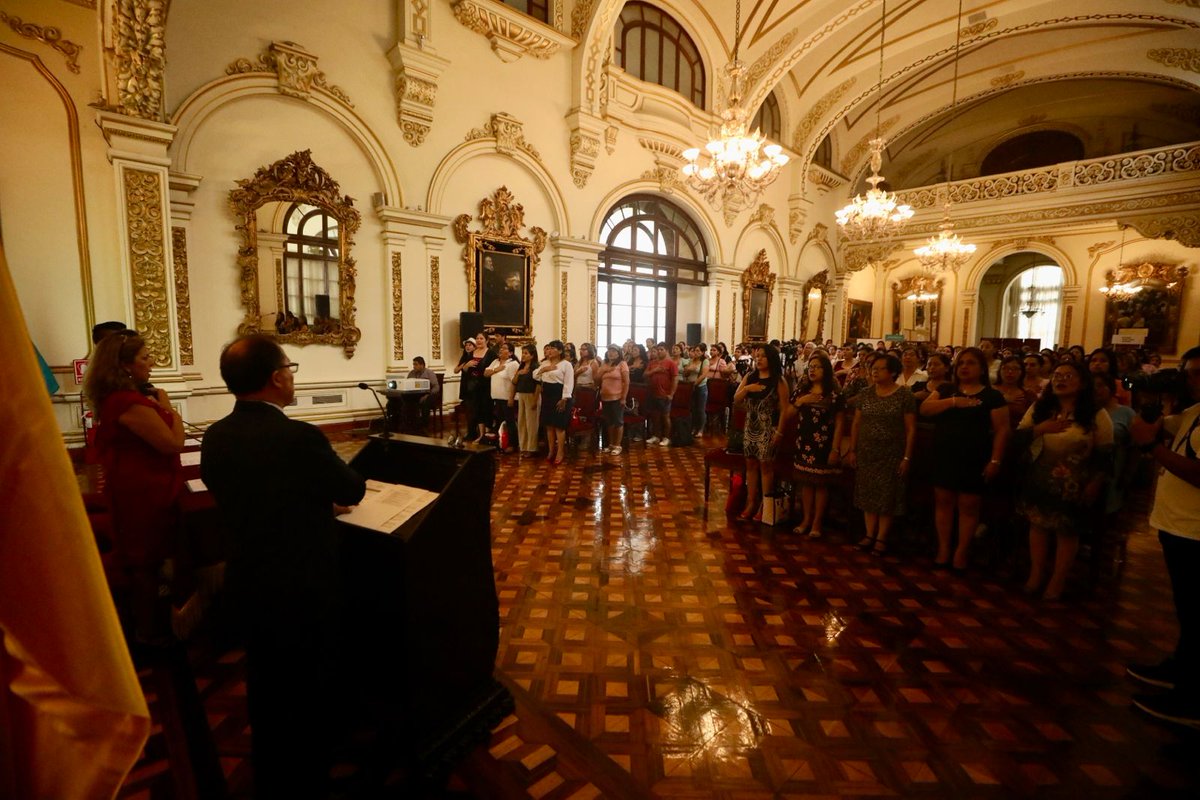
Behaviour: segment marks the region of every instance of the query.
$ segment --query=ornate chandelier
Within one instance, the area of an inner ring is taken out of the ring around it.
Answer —
[[[900,203],[896,195],[879,188],[884,179],[879,173],[882,163],[883,140],[880,136],[880,107],[882,100],[883,63],[886,21],[886,0],[883,4],[881,25],[876,134],[869,142],[871,174],[867,179],[870,189],[864,194],[855,196],[849,204],[835,213],[837,222],[848,239],[860,241],[883,238],[897,233],[914,213],[910,206]]]
[[[940,292],[940,288],[936,280],[931,276],[922,274],[915,277],[910,284],[908,294],[903,298],[906,300],[920,302],[925,302],[936,300],[939,296]]]
[[[953,224],[950,218],[950,203],[948,199],[944,207],[943,221],[939,226],[939,233],[928,240],[926,245],[916,248],[914,253],[922,265],[928,269],[956,271],[976,250],[976,245],[962,242],[959,236],[953,232]]]
[[[976,245],[962,242],[959,236],[954,233],[951,212],[950,186],[952,165],[948,164],[946,178],[946,199],[943,217],[938,234],[927,241],[926,245],[915,249],[914,253],[924,267],[931,269],[955,271],[966,262],[976,250]],[[954,69],[951,112],[952,116],[957,106],[957,87],[961,33],[962,0],[959,0],[954,57]]]
[[[687,162],[680,168],[688,186],[702,195],[714,208],[736,213],[751,206],[765,188],[775,181],[781,169],[789,160],[779,144],[766,144],[759,130],[747,133],[749,114],[741,105],[741,82],[744,66],[738,57],[740,38],[740,0],[736,7],[733,60],[726,67],[730,82],[729,105],[721,114],[722,122],[718,136],[707,143],[704,149],[708,154],[705,162],[700,162],[701,148],[691,148],[681,153]]]

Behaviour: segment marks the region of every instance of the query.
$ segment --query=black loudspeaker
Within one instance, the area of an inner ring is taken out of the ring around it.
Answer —
[[[314,294],[315,306],[315,311],[316,317],[327,319],[330,317],[330,296],[327,294]]]
[[[686,341],[689,346],[699,344],[701,341],[701,323],[687,323],[686,328]]]
[[[460,312],[460,340],[465,340],[483,331],[484,322],[482,313],[476,312]]]

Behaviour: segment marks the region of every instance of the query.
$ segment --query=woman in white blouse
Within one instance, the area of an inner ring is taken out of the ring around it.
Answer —
[[[554,340],[544,346],[545,359],[535,372],[535,377],[542,382],[541,422],[546,429],[549,453],[546,460],[560,466],[565,459],[566,441],[566,430],[570,421],[574,380],[574,369],[564,358],[564,346],[560,340]]]

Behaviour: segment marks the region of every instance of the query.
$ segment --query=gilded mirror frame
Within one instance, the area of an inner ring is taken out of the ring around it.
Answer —
[[[1110,346],[1111,339],[1120,329],[1145,327],[1149,330],[1143,346],[1154,350],[1161,355],[1173,355],[1179,352],[1179,323],[1184,295],[1185,284],[1189,271],[1186,267],[1162,263],[1144,262],[1139,264],[1123,265],[1106,273],[1104,324],[1102,340],[1105,347]],[[1146,303],[1150,296],[1146,291],[1161,292],[1166,314],[1165,321],[1147,320],[1145,325],[1138,325],[1136,319],[1130,319],[1127,324],[1122,324],[1122,303]]]
[[[800,324],[800,341],[810,341],[806,335],[810,313],[809,297],[811,292],[820,290],[821,296],[815,336],[810,340],[820,344],[824,344],[821,335],[824,328],[829,287],[828,276],[828,270],[823,270],[814,275],[804,284],[802,296],[803,308]]]
[[[936,297],[927,301],[913,301],[915,302],[929,302],[929,338],[928,343],[936,345],[939,341],[940,307],[944,286],[944,282],[940,279],[933,280],[929,277],[924,275],[916,275],[892,282],[893,301],[891,333],[896,334],[902,333],[902,302],[911,292],[927,290],[931,286],[936,289]]]
[[[310,149],[295,152],[281,160],[258,169],[253,178],[237,180],[238,188],[230,191],[229,204],[238,221],[236,227],[241,240],[237,256],[242,304],[246,314],[238,329],[239,335],[259,333],[270,335],[278,342],[302,346],[322,344],[342,347],[346,358],[352,358],[362,333],[355,325],[355,298],[356,264],[350,254],[354,235],[361,223],[361,218],[350,197],[341,195],[338,183],[312,161]],[[305,203],[320,208],[338,220],[339,329],[319,334],[304,330],[281,334],[263,325],[260,301],[260,256],[258,248],[258,211],[265,203]]]
[[[766,250],[762,249],[758,253],[752,263],[741,275],[743,317],[742,342],[766,342],[768,338],[770,312],[776,276],[771,272]]]

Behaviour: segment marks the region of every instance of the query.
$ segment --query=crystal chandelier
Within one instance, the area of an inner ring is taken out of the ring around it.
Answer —
[[[848,239],[859,241],[883,238],[898,232],[914,213],[910,206],[900,203],[896,195],[879,188],[884,179],[879,173],[882,163],[883,140],[880,136],[880,108],[882,101],[883,62],[886,21],[886,0],[883,4],[881,24],[878,99],[876,111],[876,136],[869,141],[871,174],[867,179],[870,189],[864,194],[855,196],[848,205],[835,212],[837,222]]]
[[[903,299],[918,302],[925,302],[936,300],[939,296],[939,287],[935,279],[927,275],[918,275],[912,282],[909,288],[909,292]]]
[[[976,245],[962,242],[959,236],[954,233],[951,215],[950,183],[952,175],[952,163],[947,165],[946,184],[946,200],[943,210],[943,218],[937,235],[930,238],[924,246],[915,249],[914,253],[924,267],[931,269],[955,271],[964,264],[976,250]],[[962,0],[959,0],[954,57],[954,69],[951,111],[952,117],[957,105],[957,86],[961,40],[961,28]]]
[[[765,140],[759,130],[747,133],[749,114],[741,105],[741,82],[744,66],[738,57],[740,38],[740,0],[736,7],[733,59],[726,69],[730,81],[729,106],[721,113],[722,121],[718,137],[708,142],[705,148],[708,154],[705,162],[700,161],[701,148],[691,148],[681,153],[687,162],[680,168],[688,186],[698,192],[715,208],[735,213],[751,206],[765,188],[775,181],[781,169],[789,160],[778,144],[764,144]]]

